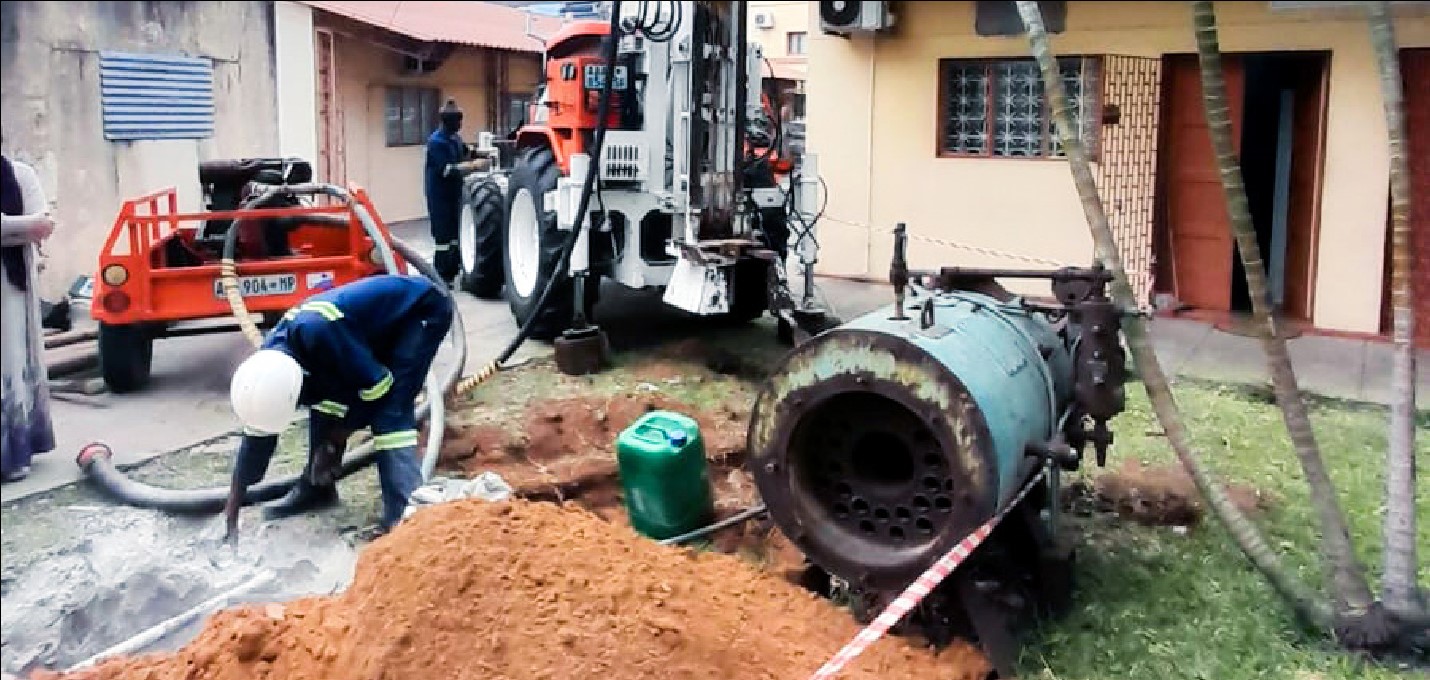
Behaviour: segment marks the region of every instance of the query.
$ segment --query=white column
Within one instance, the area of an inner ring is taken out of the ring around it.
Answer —
[[[276,97],[278,112],[278,153],[283,156],[296,156],[318,167],[316,80],[316,64],[312,12],[308,6],[296,2],[280,1],[274,3],[274,28]]]

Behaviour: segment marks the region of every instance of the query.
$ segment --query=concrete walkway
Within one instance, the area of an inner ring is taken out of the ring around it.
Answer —
[[[1331,397],[1386,405],[1390,398],[1389,382],[1393,347],[1388,343],[1333,337],[1304,335],[1287,341],[1300,388],[1306,391]],[[1268,383],[1269,379],[1265,356],[1258,339],[1218,331],[1208,323],[1164,317],[1152,323],[1153,344],[1165,369],[1175,375],[1238,383]],[[1422,405],[1430,394],[1430,352],[1420,351],[1417,357],[1417,395]]]
[[[227,385],[233,369],[251,350],[243,336],[234,333],[160,340],[156,345],[153,386],[133,395],[106,395],[104,408],[59,401],[52,405],[57,437],[57,449],[36,458],[29,478],[0,486],[0,502],[8,502],[79,480],[83,475],[72,457],[88,442],[98,439],[110,444],[119,465],[129,465],[233,432],[236,425],[227,402]],[[1174,375],[1238,382],[1265,382],[1265,358],[1256,339],[1227,334],[1195,321],[1161,318],[1152,324],[1153,342],[1165,368]],[[1302,389],[1334,397],[1380,403],[1387,401],[1390,346],[1363,341],[1305,336],[1289,341]],[[601,302],[601,316],[615,343],[635,346],[691,332],[688,323],[650,299],[648,293],[619,294]],[[506,303],[483,301],[464,294],[458,296],[468,349],[466,372],[470,373],[495,357],[517,332]],[[893,302],[887,286],[824,278],[820,289],[845,321]],[[396,233],[421,251],[430,253],[433,246],[424,221],[393,226]],[[1420,359],[1419,395],[1430,394],[1430,355]],[[550,355],[550,345],[532,342],[523,346],[516,359]],[[450,348],[437,358],[442,364]]]

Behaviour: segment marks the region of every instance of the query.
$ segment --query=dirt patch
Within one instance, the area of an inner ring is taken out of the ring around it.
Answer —
[[[587,478],[616,473],[614,448],[617,435],[642,415],[653,410],[670,410],[689,415],[699,423],[710,463],[738,466],[743,457],[748,410],[723,404],[700,409],[660,393],[649,393],[628,393],[607,397],[585,396],[539,401],[528,406],[521,420],[525,427],[519,433],[500,426],[483,424],[450,431],[444,443],[440,469],[472,476],[488,470],[500,475],[516,489],[534,489],[542,485],[560,487]]]
[[[426,508],[363,552],[351,587],[341,595],[223,611],[211,619],[196,640],[176,653],[115,660],[66,677],[75,679],[224,680],[243,678],[469,678],[487,680],[525,680],[597,677],[622,680],[663,678],[741,680],[806,677],[858,632],[858,626],[833,604],[780,579],[752,570],[738,558],[660,546],[578,508],[520,501],[494,504],[471,500]],[[959,642],[937,655],[888,636],[875,643],[840,676],[848,679],[982,678],[989,668],[977,651]]]
[[[1202,520],[1206,511],[1206,504],[1190,475],[1179,465],[1146,466],[1135,460],[1127,460],[1115,471],[1097,476],[1091,484],[1080,482],[1072,490],[1096,510],[1115,513],[1124,518],[1149,526],[1194,526]],[[1265,511],[1271,499],[1254,487],[1235,483],[1227,488],[1227,494],[1238,509],[1247,514]]]
[[[698,420],[704,440],[718,522],[756,504],[760,498],[752,477],[743,468],[748,411],[738,406],[716,405],[701,409],[659,392],[621,394],[609,397],[573,397],[535,402],[528,406],[522,419],[524,432],[513,432],[498,425],[482,424],[449,431],[443,447],[442,469],[469,477],[487,471],[497,473],[513,487],[516,496],[531,500],[572,503],[615,525],[628,526],[614,448],[618,434],[645,413],[655,410],[670,410],[686,414]],[[766,519],[749,521],[714,533],[703,547],[722,553],[738,555],[795,583],[806,569],[803,555]],[[690,343],[678,343],[673,352],[705,352],[699,349],[680,348]]]
[[[676,381],[709,377],[713,374],[748,380],[757,380],[765,377],[768,369],[758,362],[725,348],[713,346],[696,337],[663,346],[640,358],[631,367],[633,373],[651,381]]]

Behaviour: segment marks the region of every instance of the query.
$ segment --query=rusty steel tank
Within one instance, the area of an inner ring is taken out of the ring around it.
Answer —
[[[754,407],[748,441],[753,476],[776,524],[816,564],[835,575],[871,589],[901,588],[1010,501],[1039,462],[1026,451],[1056,437],[1059,418],[1072,400],[1072,356],[1058,332],[1041,314],[976,291],[938,292],[900,312],[897,306],[885,307],[826,332],[792,351],[766,384]]]

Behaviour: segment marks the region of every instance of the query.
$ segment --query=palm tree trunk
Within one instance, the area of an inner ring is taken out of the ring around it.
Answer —
[[[1390,431],[1388,440],[1386,505],[1383,533],[1384,571],[1382,598],[1387,610],[1399,616],[1424,615],[1416,583],[1417,573],[1415,487],[1415,353],[1412,341],[1414,323],[1411,286],[1410,227],[1409,221],[1410,197],[1402,84],[1393,26],[1387,1],[1367,3],[1372,46],[1378,62],[1390,148],[1391,236],[1391,277],[1394,350],[1391,377]]]
[[[1194,451],[1167,378],[1149,342],[1147,332],[1141,318],[1131,317],[1124,322],[1124,334],[1151,403],[1179,460],[1192,476],[1198,488],[1240,548],[1305,622],[1321,630],[1329,630],[1331,622],[1330,612],[1320,597],[1294,578],[1267,544],[1257,528],[1229,500],[1224,490]],[[1073,122],[1063,84],[1037,2],[1032,0],[1017,0],[1017,8],[1028,32],[1032,54],[1037,59],[1056,124],[1095,244],[1098,258],[1114,275],[1113,296],[1119,305],[1130,308],[1135,306],[1135,300],[1097,189],[1088,156],[1078,136],[1078,128]]]
[[[1250,212],[1239,161],[1233,148],[1232,129],[1213,3],[1206,0],[1192,2],[1195,33],[1199,56],[1204,106],[1233,231],[1241,258],[1253,308],[1253,314],[1267,359],[1274,391],[1297,457],[1308,482],[1311,500],[1321,525],[1321,551],[1338,616],[1346,619],[1364,615],[1373,600],[1362,567],[1355,556],[1346,521],[1320,452],[1304,400],[1301,396],[1285,339],[1270,303],[1265,270]]]

